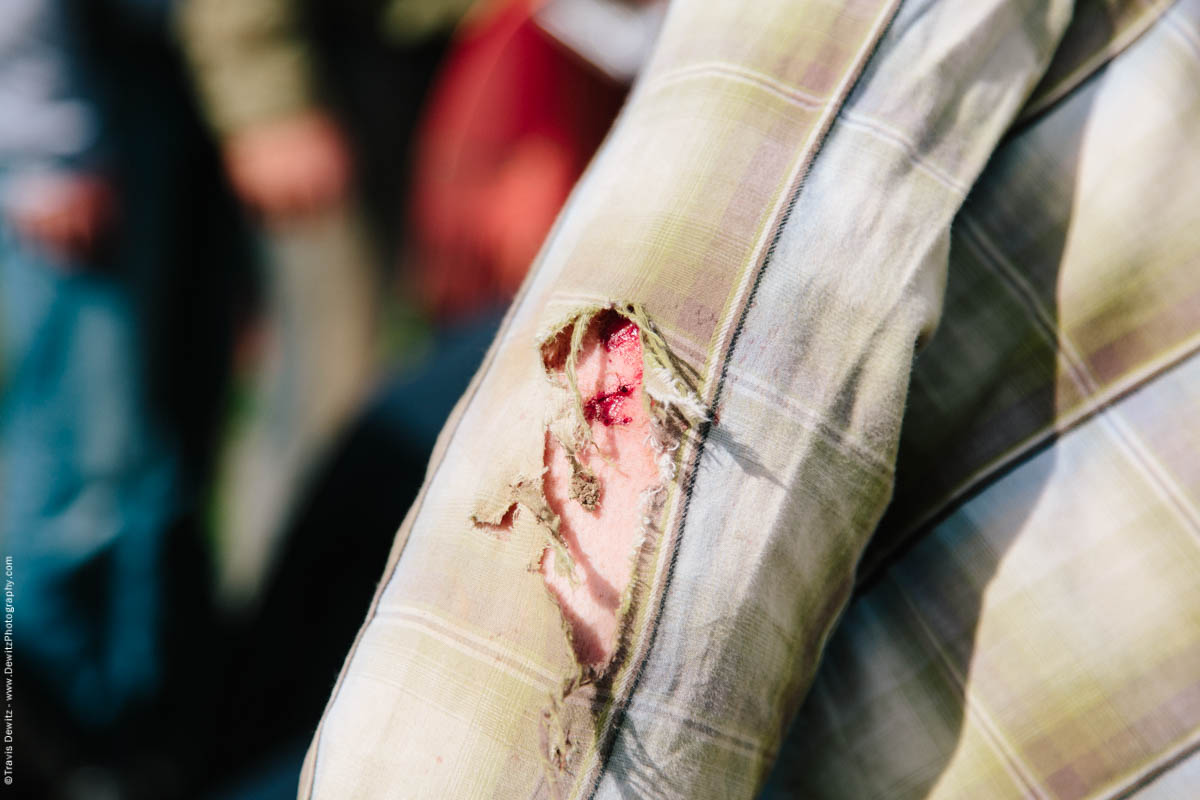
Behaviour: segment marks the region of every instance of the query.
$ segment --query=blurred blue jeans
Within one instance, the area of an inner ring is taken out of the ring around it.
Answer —
[[[132,294],[120,275],[83,265],[57,263],[23,245],[0,223],[0,340],[4,347],[0,385],[0,538],[4,553],[12,556],[15,587],[14,642],[19,662],[34,672],[17,680],[35,678],[80,724],[104,726],[156,691],[162,678],[162,566],[169,527],[178,512],[178,466],[171,446],[147,405],[144,345]]]

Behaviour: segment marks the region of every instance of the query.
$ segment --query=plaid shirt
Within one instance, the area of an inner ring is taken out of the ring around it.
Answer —
[[[1195,774],[1200,711],[1200,359],[1192,358],[1200,339],[1200,2],[1016,2],[1012,0],[676,0],[654,56],[609,139],[568,203],[477,377],[443,431],[424,489],[400,530],[382,584],[340,678],[302,774],[301,797],[751,797],[766,784],[768,797],[1166,797]],[[634,560],[616,661],[595,680],[581,681],[557,607],[528,565],[546,544],[537,513],[518,513],[507,537],[486,536],[470,522],[509,507],[514,476],[539,474],[551,404],[537,345],[581,312],[609,306],[630,311],[663,347],[646,361],[667,375],[646,389],[687,420]]]

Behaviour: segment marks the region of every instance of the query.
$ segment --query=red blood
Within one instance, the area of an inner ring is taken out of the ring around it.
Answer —
[[[622,385],[617,391],[598,394],[586,402],[584,406],[585,419],[590,422],[599,420],[604,426],[622,425],[632,422],[632,417],[622,414],[622,409],[626,399],[632,394],[632,386]]]
[[[638,339],[640,332],[636,324],[629,320],[614,313],[607,318],[601,331],[601,339],[607,352],[620,348]]]
[[[610,309],[602,315],[598,332],[599,338],[606,352],[613,354],[612,364],[608,367],[609,374],[623,381],[615,391],[601,391],[585,402],[584,407],[585,417],[588,422],[598,421],[605,426],[624,425],[632,422],[633,418],[625,409],[625,401],[632,396],[642,377],[640,359],[640,332],[636,324]]]

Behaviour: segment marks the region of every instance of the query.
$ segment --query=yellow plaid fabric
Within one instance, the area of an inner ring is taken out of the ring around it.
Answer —
[[[301,797],[753,797],[762,787],[856,581],[856,568],[896,487],[895,501],[864,563],[863,580],[767,790],[787,796],[1081,797],[1140,786],[1186,749],[1200,717],[1195,526],[1187,528],[1200,480],[1178,423],[1155,412],[1195,405],[1197,383],[1180,378],[1198,324],[1196,77],[1197,2],[1121,4],[987,0],[677,0],[652,61],[608,141],[569,202],[475,380],[444,430],[421,495],[401,528],[382,583],[317,732],[301,782]],[[519,513],[503,537],[480,531],[471,516],[507,508],[514,478],[541,469],[548,409],[538,338],[585,308],[637,308],[691,378],[701,407],[670,457],[666,495],[639,544],[618,658],[597,680],[581,683],[558,609],[530,565],[546,542],[533,515]],[[1134,40],[1139,42],[1091,79],[1081,76]],[[1140,413],[1114,411],[1156,389]]]
[[[1179,2],[1134,45],[1000,146],[954,224],[944,319],[915,366],[899,456],[896,496],[862,567],[863,588],[838,628],[767,793],[770,798],[1191,798],[1200,790],[1200,530],[1200,2]]]

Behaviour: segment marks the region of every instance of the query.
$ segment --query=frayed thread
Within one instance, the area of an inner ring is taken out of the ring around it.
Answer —
[[[537,552],[541,553],[547,547],[555,554],[555,572],[569,581],[573,587],[578,585],[575,561],[561,534],[561,519],[551,508],[546,498],[543,481],[544,471],[533,478],[522,477],[512,483],[508,495],[510,501],[506,507],[493,509],[491,513],[475,512],[469,518],[477,529],[495,531],[503,526],[507,518],[513,524],[516,516],[523,511],[532,515],[537,527],[544,533],[544,541],[538,545]],[[530,566],[531,571],[540,571],[540,559]]]
[[[643,368],[643,397],[658,440],[665,445],[677,440],[684,430],[710,420],[710,416],[699,395],[697,387],[698,376],[695,370],[675,355],[642,305],[630,302],[593,305],[579,309],[538,333],[537,343],[547,376],[555,385],[560,385],[557,375],[560,364],[566,380],[569,406],[574,411],[570,424],[551,422],[561,443],[568,452],[576,452],[595,443],[585,413],[585,401],[579,388],[576,366],[587,330],[595,318],[606,311],[611,311],[634,323],[640,330]],[[569,331],[567,342],[562,340]]]
[[[643,559],[647,558],[646,543],[656,532],[670,483],[676,479],[678,450],[683,437],[689,429],[709,420],[709,414],[699,396],[697,372],[674,354],[643,307],[636,303],[608,303],[579,308],[543,329],[536,341],[553,397],[549,405],[545,431],[563,447],[571,467],[569,497],[591,512],[599,509],[604,497],[600,478],[579,456],[588,447],[610,464],[594,441],[578,379],[577,366],[589,328],[599,315],[612,311],[636,325],[642,342],[643,396],[651,426],[646,442],[654,452],[660,480],[640,495],[639,526],[629,552],[630,580],[623,590],[616,613],[617,641],[610,656],[603,663],[585,663],[576,655],[575,672],[551,693],[540,722],[541,755],[551,796],[560,797],[573,779],[571,768],[578,746],[571,734],[565,710],[570,696],[605,679],[630,646],[631,622],[643,590]],[[511,504],[485,517],[471,517],[476,526],[496,526],[516,507],[516,514],[530,513],[546,535],[544,547],[538,547],[539,556],[530,566],[530,571],[540,573],[547,549],[554,554],[555,572],[575,586],[579,582],[575,562],[563,538],[560,519],[547,502],[543,480],[547,466],[536,477],[519,479],[510,485]],[[572,626],[560,607],[565,635],[573,653],[577,653]],[[559,602],[547,584],[546,589],[552,601]]]

